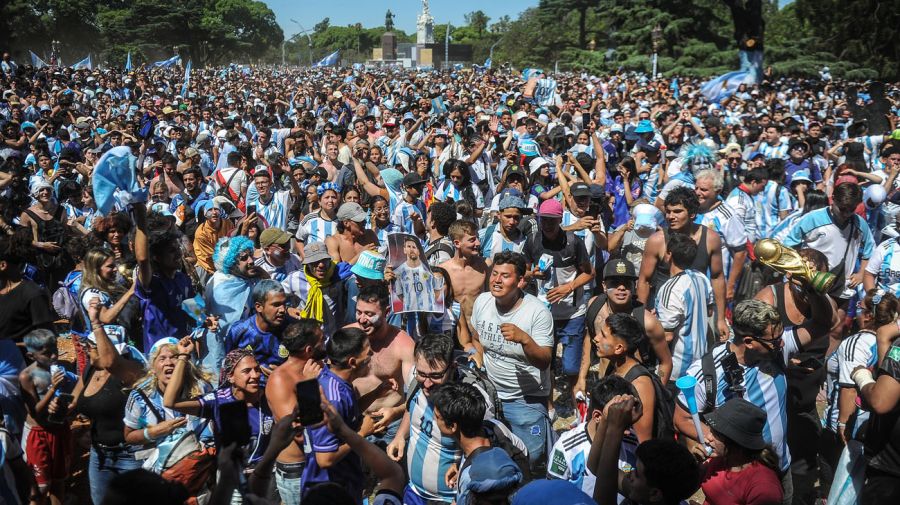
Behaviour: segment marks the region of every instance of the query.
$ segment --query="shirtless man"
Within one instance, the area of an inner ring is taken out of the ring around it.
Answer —
[[[325,241],[328,251],[336,263],[341,261],[354,264],[362,252],[366,250],[377,251],[379,241],[374,231],[364,227],[367,215],[360,205],[354,202],[346,202],[337,210],[337,234],[327,237]]]
[[[669,265],[664,262],[668,233],[687,233],[699,244],[697,256],[691,268],[704,273],[708,272],[712,284],[717,312],[717,328],[720,339],[727,339],[729,333],[725,316],[726,293],[721,251],[721,241],[717,233],[695,222],[700,207],[698,199],[694,191],[686,187],[679,187],[672,190],[667,196],[664,203],[665,217],[669,225],[669,229],[657,231],[647,240],[642,259],[637,288],[637,299],[647,307],[651,289],[659,289],[669,277],[668,271]],[[705,236],[705,246],[699,242]]]
[[[450,226],[448,234],[455,248],[455,255],[449,260],[440,265],[448,274],[453,290],[453,306],[451,312],[457,319],[457,337],[464,350],[468,351],[473,348],[469,330],[471,314],[474,301],[480,294],[486,291],[486,282],[489,268],[480,251],[481,247],[477,226],[470,221],[457,220]]]
[[[276,421],[292,413],[297,406],[295,391],[295,385],[304,380],[316,379],[322,369],[321,360],[325,357],[324,338],[320,323],[312,319],[302,319],[287,326],[283,333],[282,344],[289,354],[287,360],[271,373],[265,391],[266,397]],[[303,435],[299,435],[277,456],[275,478],[281,501],[284,505],[299,505],[302,474],[305,464]]]
[[[356,309],[356,322],[347,326],[349,328],[360,328],[365,332],[373,352],[369,375],[355,380],[353,384],[360,398],[359,402],[360,408],[374,423],[373,429],[374,433],[370,439],[374,443],[386,446],[395,436],[405,411],[405,398],[402,386],[409,381],[414,364],[414,353],[415,341],[404,331],[387,323],[387,319],[390,303],[390,298],[386,285],[376,284],[362,288],[357,296]]]

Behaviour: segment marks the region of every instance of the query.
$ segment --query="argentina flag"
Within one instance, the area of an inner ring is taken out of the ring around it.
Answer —
[[[339,50],[338,50],[326,56],[321,60],[313,65],[313,67],[333,66],[337,64],[339,60]]]

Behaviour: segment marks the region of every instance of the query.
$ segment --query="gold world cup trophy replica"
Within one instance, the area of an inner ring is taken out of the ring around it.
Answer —
[[[796,278],[802,279],[813,287],[818,293],[828,293],[836,280],[836,276],[829,272],[814,271],[802,257],[793,249],[782,244],[778,241],[773,239],[761,239],[754,245],[754,251],[758,261],[762,264],[769,267],[782,274],[789,273]]]

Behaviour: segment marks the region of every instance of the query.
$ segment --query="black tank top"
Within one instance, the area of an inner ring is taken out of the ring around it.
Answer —
[[[128,396],[124,391],[124,383],[114,376],[110,375],[106,382],[100,389],[90,396],[82,395],[77,406],[77,412],[83,414],[91,420],[91,442],[112,446],[124,443],[124,426],[123,417]],[[90,366],[85,374],[84,382],[88,385],[96,369]]]
[[[810,411],[816,407],[815,402],[820,386],[826,379],[825,355],[830,341],[825,335],[817,336],[813,340],[792,357],[801,361],[811,358],[817,358],[822,365],[811,373],[804,368],[798,367],[789,361],[785,371],[787,380],[788,410],[796,413]],[[785,282],[771,286],[780,318],[785,328],[801,326],[792,321],[787,314],[784,294]],[[809,318],[804,315],[804,322]]]
[[[699,225],[701,229],[701,234],[698,243],[698,252],[690,268],[706,275],[709,268],[710,259],[707,247],[707,234],[708,228],[703,225]],[[652,284],[654,292],[664,283],[670,278],[670,265],[662,259],[657,262],[656,270],[653,275]],[[670,235],[668,227],[663,229],[665,243],[667,243]]]

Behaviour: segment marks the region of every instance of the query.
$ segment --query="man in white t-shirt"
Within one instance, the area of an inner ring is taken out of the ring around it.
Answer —
[[[480,294],[475,300],[472,315],[472,331],[477,334],[476,361],[483,362],[485,370],[494,383],[503,406],[503,411],[512,431],[526,444],[533,473],[542,474],[547,452],[552,445],[554,436],[547,408],[548,397],[551,393],[550,373],[553,341],[553,317],[545,304],[532,295],[524,292],[526,264],[523,254],[507,251],[495,255],[489,281],[490,292]]]

